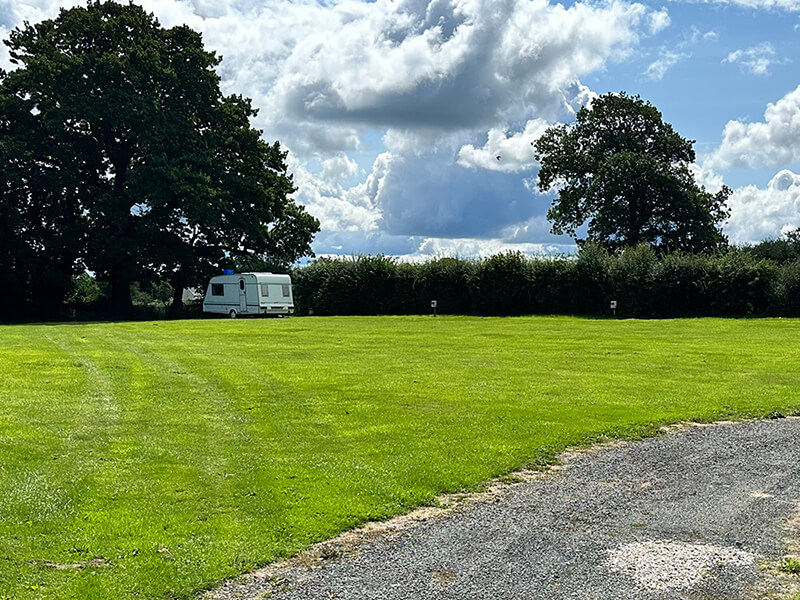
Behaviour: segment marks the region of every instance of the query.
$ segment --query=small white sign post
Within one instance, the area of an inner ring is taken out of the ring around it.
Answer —
[[[432,300],[431,303],[431,307],[433,310],[433,315],[435,318],[436,314],[436,311],[438,304],[437,300]]]
[[[610,308],[612,309],[614,317],[615,316],[616,316],[617,301],[615,300],[611,300],[610,303]]]

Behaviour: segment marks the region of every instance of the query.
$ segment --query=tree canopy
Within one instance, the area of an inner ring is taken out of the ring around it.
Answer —
[[[209,274],[238,257],[259,257],[286,264],[311,253],[311,243],[320,223],[290,198],[295,190],[280,143],[267,144],[249,122],[256,114],[249,100],[237,95],[223,96],[215,69],[222,59],[204,49],[201,35],[186,26],[164,29],[154,17],[137,5],[94,1],[85,7],[62,10],[57,18],[15,29],[6,41],[15,70],[0,73],[0,184],[2,190],[0,243],[9,248],[7,270],[17,269],[16,281],[45,281],[47,273],[64,288],[63,277],[86,267],[111,284],[113,302],[121,313],[130,306],[130,282],[152,278],[168,279],[179,295],[184,286],[200,284]],[[63,298],[67,289],[59,289],[48,298]]]
[[[786,232],[778,239],[767,239],[752,245],[745,245],[743,249],[758,259],[764,259],[773,261],[780,265],[800,260],[800,229],[793,229]]]
[[[611,250],[645,243],[662,250],[706,251],[719,248],[727,242],[718,225],[728,216],[725,204],[730,193],[727,187],[713,195],[697,184],[688,166],[696,159],[692,141],[680,136],[653,105],[637,96],[632,97],[623,93],[602,95],[578,111],[574,124],[551,127],[535,142],[536,157],[541,165],[537,183],[541,191],[556,189],[558,194],[547,214],[554,233],[576,236],[578,229],[587,224],[587,239],[599,242]]]

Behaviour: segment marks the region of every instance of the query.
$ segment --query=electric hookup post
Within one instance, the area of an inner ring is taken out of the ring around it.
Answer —
[[[437,300],[432,300],[431,303],[431,307],[433,310],[433,315],[435,318],[437,309],[438,304]]]
[[[615,300],[611,300],[610,303],[610,308],[611,308],[613,312],[613,316],[616,316],[617,301]]]

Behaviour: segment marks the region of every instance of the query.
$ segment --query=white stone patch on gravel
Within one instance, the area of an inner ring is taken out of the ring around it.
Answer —
[[[716,567],[725,565],[744,566],[755,565],[756,555],[739,549],[677,542],[646,541],[627,544],[615,549],[608,550],[608,564],[612,570],[629,575],[642,587],[654,591],[689,588],[697,584]]]

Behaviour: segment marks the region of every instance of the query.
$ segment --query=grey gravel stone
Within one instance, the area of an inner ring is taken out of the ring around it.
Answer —
[[[316,564],[289,564],[277,575],[250,577],[215,590],[209,598],[271,598],[275,600],[324,599],[549,599],[613,600],[628,598],[647,600],[685,599],[689,600],[782,598],[796,591],[800,578],[782,573],[777,568],[792,538],[800,544],[800,530],[787,530],[800,509],[800,418],[692,427],[655,438],[565,458],[565,467],[535,480],[505,486],[502,492],[401,530],[366,541],[345,554]]]

